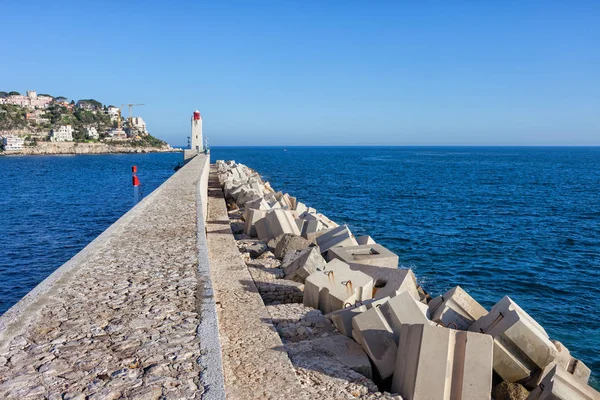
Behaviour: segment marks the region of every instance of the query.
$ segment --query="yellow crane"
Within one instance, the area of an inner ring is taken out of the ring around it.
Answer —
[[[121,127],[121,111],[125,107],[123,106],[128,106],[129,113],[128,122],[128,126],[131,131],[132,125],[132,108],[135,106],[142,106],[146,104],[123,104],[121,105],[121,109],[119,112],[118,124],[118,128],[120,131]]]

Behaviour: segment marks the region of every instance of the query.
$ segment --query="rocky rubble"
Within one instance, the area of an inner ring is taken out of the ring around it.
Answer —
[[[544,329],[507,296],[501,300],[489,312],[459,286],[432,300],[410,270],[398,270],[398,257],[366,235],[356,238],[347,226],[338,224],[286,193],[277,192],[254,171],[233,161],[217,161],[218,175],[231,210],[230,219],[241,252],[303,386],[310,393],[320,394],[320,398],[491,399],[538,399],[585,400],[600,399],[600,394],[587,385],[590,370],[579,360],[574,359],[562,344],[551,341]],[[355,354],[353,359],[344,358],[342,353]],[[363,362],[369,354],[370,368]],[[379,389],[397,392],[392,395]],[[348,313],[338,313],[348,307]]]

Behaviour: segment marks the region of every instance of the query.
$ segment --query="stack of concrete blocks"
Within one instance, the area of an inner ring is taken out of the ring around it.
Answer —
[[[402,293],[357,315],[352,318],[352,336],[363,348],[373,363],[381,379],[385,379],[393,375],[397,351],[400,330],[403,324],[430,324],[427,306],[417,301],[407,291]]]
[[[400,331],[397,354],[391,388],[393,393],[399,393],[405,400],[432,399],[452,399],[471,400],[490,399],[492,382],[493,339],[489,335],[455,330],[426,324],[403,324]]]
[[[309,247],[301,252],[299,255],[288,263],[282,265],[281,268],[284,272],[285,278],[299,282],[304,283],[306,279],[312,274],[316,272],[325,270],[326,262],[324,258],[321,255],[318,247]]]
[[[459,286],[457,286],[448,291],[443,295],[432,299],[429,303],[429,308],[431,320],[438,323],[443,326],[453,328],[459,330],[468,330],[471,325],[477,320],[487,315],[487,310],[483,307]]]
[[[507,296],[493,306],[488,314],[480,318],[469,327],[470,331],[491,335],[494,339],[494,370],[504,381],[514,383],[528,378],[538,370],[545,368],[555,360],[558,352],[555,346],[550,340],[545,330],[532,318]]]
[[[398,269],[398,256],[381,245],[375,244],[365,244],[367,245],[348,246],[331,248],[327,253],[327,260],[339,259],[347,263],[351,269],[363,272],[372,277],[375,282],[375,289],[374,298],[392,297],[402,292],[407,291],[417,300],[421,298],[418,292],[416,278],[412,270],[402,269]]]
[[[348,304],[353,304],[358,301],[371,300],[373,288],[373,281],[369,276],[358,271],[352,271],[348,265],[338,260],[334,260],[326,264],[323,271],[316,271],[306,278],[305,283],[305,289],[303,301],[304,305],[318,309],[324,314],[344,308]]]
[[[353,234],[352,234],[347,226],[343,225],[344,226],[339,226],[332,229],[328,230],[324,233],[316,238],[317,243],[320,248],[322,253],[326,253],[330,249],[334,247],[356,246],[357,244]]]
[[[540,383],[530,394],[527,400],[600,400],[600,393],[576,378],[575,376],[556,365],[545,375]]]

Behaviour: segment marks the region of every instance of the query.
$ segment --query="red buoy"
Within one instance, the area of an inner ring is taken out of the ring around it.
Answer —
[[[140,182],[138,177],[134,175],[132,178],[132,183],[134,187],[136,187],[140,185]]]
[[[134,173],[134,175],[137,171],[137,166],[133,165],[135,166],[132,166],[132,173]]]

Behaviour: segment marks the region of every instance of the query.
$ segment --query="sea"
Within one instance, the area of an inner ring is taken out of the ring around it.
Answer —
[[[278,190],[287,192],[341,224],[347,224],[355,235],[369,235],[377,242],[399,255],[401,267],[413,269],[421,285],[433,296],[440,295],[458,284],[488,309],[505,296],[509,296],[543,326],[552,339],[558,340],[595,372],[590,383],[599,389],[600,357],[600,310],[597,300],[600,296],[600,148],[585,147],[212,147],[211,159],[233,159],[255,169]],[[75,254],[135,204],[173,174],[182,154],[165,153],[130,155],[30,156],[0,157],[0,313],[5,311],[36,285]],[[137,165],[142,188],[137,194],[131,186],[131,165]]]

